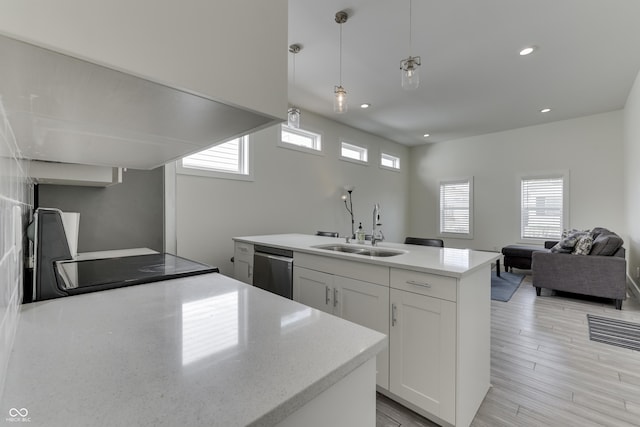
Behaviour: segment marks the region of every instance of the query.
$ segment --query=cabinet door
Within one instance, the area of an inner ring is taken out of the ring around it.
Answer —
[[[391,310],[390,345],[390,391],[450,423],[455,425],[456,313],[456,304],[448,301],[391,288],[390,292]]]
[[[252,262],[244,259],[234,258],[234,278],[245,283],[249,284],[253,284],[252,279]]]
[[[293,275],[293,300],[314,308],[333,314],[333,276],[330,274],[295,266],[294,264]]]
[[[334,314],[358,324],[388,335],[389,331],[389,287],[339,276],[334,276]],[[389,389],[389,347],[377,354],[377,384],[385,389]]]

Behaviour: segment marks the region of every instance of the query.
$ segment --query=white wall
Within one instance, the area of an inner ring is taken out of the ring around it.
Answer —
[[[640,167],[638,162],[640,158],[640,72],[627,100],[624,112],[624,147],[625,169],[625,183],[626,217],[628,238],[625,245],[628,249],[627,256],[628,273],[638,288],[640,285],[640,279],[637,275],[637,270],[640,266]]]
[[[388,241],[400,241],[404,239],[407,220],[408,190],[408,148],[381,138],[334,122],[303,110],[301,127],[322,134],[323,155],[315,155],[278,147],[279,125],[251,135],[255,181],[250,182],[178,175],[176,190],[177,224],[177,254],[217,266],[223,273],[232,274],[232,265],[229,260],[233,253],[232,237],[239,236],[295,232],[313,234],[318,230],[337,231],[343,236],[351,233],[350,218],[340,198],[343,184],[355,184],[353,198],[356,227],[361,220],[366,231],[371,234],[373,203],[380,202],[382,211],[383,232]],[[370,164],[366,166],[338,160],[340,139],[368,146]],[[401,158],[402,172],[383,170],[378,166],[381,149]]]
[[[474,176],[474,195],[475,231],[473,240],[457,239],[445,239],[445,246],[493,250],[518,242],[520,206],[519,174],[549,171],[570,171],[570,227],[580,228],[607,227],[619,233],[627,240],[624,210],[623,139],[623,111],[613,112],[479,136],[411,149],[410,234],[425,237],[435,237],[438,233],[439,179]]]
[[[23,289],[23,236],[26,222],[32,212],[31,185],[28,176],[28,162],[18,162],[20,157],[0,99],[0,398],[3,392],[7,367],[19,316],[19,308],[22,301]]]

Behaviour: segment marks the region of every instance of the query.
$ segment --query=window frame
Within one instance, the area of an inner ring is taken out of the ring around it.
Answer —
[[[438,237],[464,239],[474,239],[474,176],[469,177],[449,178],[439,180],[438,191]],[[459,184],[461,183],[468,183],[469,188],[468,191],[468,202],[469,206],[468,209],[469,221],[468,226],[469,230],[465,233],[459,233],[443,231],[443,222],[442,189],[443,185],[452,184]]]
[[[280,124],[280,131],[277,145],[282,148],[289,149],[315,155],[324,155],[324,145],[322,141],[322,133],[311,130],[299,128],[291,128],[285,123]],[[295,144],[283,141],[283,132],[287,132],[301,134],[305,134],[302,136],[309,136],[314,138],[314,145],[320,146],[317,148],[310,148]]]
[[[537,172],[518,175],[518,195],[517,200],[519,204],[518,211],[519,216],[518,223],[518,229],[519,243],[539,244],[549,240],[559,240],[562,231],[569,228],[569,180],[570,176],[569,171],[545,171],[541,172]],[[558,237],[543,237],[537,238],[524,236],[523,223],[523,196],[522,189],[523,181],[527,180],[546,179],[557,179],[562,178],[562,215],[560,228]]]
[[[240,151],[239,157],[240,157],[239,163],[244,163],[243,170],[240,172],[228,171],[215,169],[211,169],[183,166],[183,160],[186,156],[176,161],[176,173],[186,175],[223,179],[250,181],[254,181],[253,172],[253,155],[252,138],[248,135],[244,135],[239,137],[229,139],[206,149],[198,151],[196,154],[229,142],[240,139],[239,149]]]
[[[396,172],[400,172],[401,170],[401,159],[399,156],[381,151],[380,154],[380,162],[379,167],[382,169]],[[397,167],[394,167],[383,165],[382,162],[384,156],[387,156],[397,160]]]
[[[339,159],[345,161],[357,164],[369,166],[369,152],[370,151],[368,146],[347,141],[343,139],[340,139],[339,154]],[[366,159],[367,160],[355,159],[347,156],[343,156],[342,151],[345,145],[352,147],[354,147],[354,151],[361,151],[365,153]]]

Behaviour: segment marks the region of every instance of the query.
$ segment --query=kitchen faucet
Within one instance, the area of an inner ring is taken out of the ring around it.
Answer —
[[[384,240],[384,236],[381,229],[377,228],[383,224],[380,221],[380,207],[378,203],[374,204],[373,217],[373,228],[371,240],[373,247],[377,243]]]

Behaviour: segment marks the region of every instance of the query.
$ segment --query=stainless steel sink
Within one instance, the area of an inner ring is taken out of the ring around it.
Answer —
[[[344,244],[330,244],[326,245],[321,245],[313,246],[313,248],[321,249],[339,252],[350,253],[363,256],[380,257],[389,257],[403,254],[405,252],[395,250],[379,248],[365,248],[356,246],[352,246]]]

